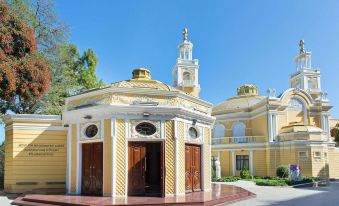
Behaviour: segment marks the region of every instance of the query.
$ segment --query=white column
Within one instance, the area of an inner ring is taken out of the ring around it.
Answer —
[[[112,118],[111,121],[111,132],[112,150],[112,181],[112,196],[115,197],[116,197],[116,164],[116,127],[115,129],[116,122],[114,118]]]
[[[235,152],[233,151],[231,151],[232,165],[232,176],[235,176],[236,166]]]
[[[250,162],[249,163],[250,175],[253,176],[254,176],[254,171],[253,167],[254,169],[253,160],[253,150],[250,150],[249,160]]]
[[[68,128],[67,143],[67,159],[66,176],[66,187],[67,193],[69,193],[71,192],[70,188],[71,184],[71,150],[72,144],[71,146],[72,138],[72,125],[70,124]]]
[[[77,167],[76,182],[76,194],[80,194],[81,192],[81,169],[78,168],[82,168],[81,165],[81,151],[80,136],[81,132],[80,123],[77,123],[77,139],[76,143],[77,151],[77,157],[76,159],[77,163]]]
[[[272,132],[273,138],[272,136],[273,141],[276,141],[277,139],[278,131],[277,133],[278,127],[277,114],[272,114],[272,126],[273,130]]]
[[[329,115],[326,115],[325,118],[326,132],[327,142],[330,142],[330,126],[329,119]]]
[[[272,129],[273,131],[272,126],[273,128],[272,121],[272,114],[270,113],[268,113],[268,132],[269,142],[273,142],[273,134]]]
[[[179,189],[178,184],[179,184],[178,180],[179,176],[178,171],[178,122],[176,119],[174,122],[174,140],[175,145],[174,146],[175,156],[174,160],[175,158],[175,194],[178,195],[179,195]]]
[[[317,83],[318,89],[322,90],[321,89],[321,85],[320,76],[318,76],[317,79]]]

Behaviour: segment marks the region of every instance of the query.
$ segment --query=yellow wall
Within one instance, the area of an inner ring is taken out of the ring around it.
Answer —
[[[172,196],[175,192],[175,156],[174,151],[175,153],[174,144],[174,121],[166,121],[165,142],[165,190],[165,195],[172,194]]]
[[[76,124],[72,124],[71,127],[72,136],[71,145],[71,163],[70,182],[70,193],[76,193],[76,188],[77,166],[77,152],[78,148],[77,143],[77,138],[78,128]]]
[[[339,148],[331,149],[333,150],[329,150],[328,156],[329,160],[329,174],[330,178],[332,178],[339,179]]]
[[[204,156],[204,189],[207,191],[211,189],[211,153],[210,136],[210,129],[206,128],[204,128],[204,149],[205,147]]]
[[[179,194],[184,194],[185,192],[185,151],[184,132],[184,122],[178,122],[178,161],[179,161],[177,165],[178,165],[178,178],[179,178],[178,182],[179,186],[178,185]]]
[[[110,119],[106,119],[105,121],[104,119],[104,134],[103,157],[103,163],[104,161],[103,168],[103,194],[105,196],[111,196],[112,194],[112,147],[111,128],[111,121]]]
[[[65,191],[66,175],[66,153],[67,131],[63,129],[61,122],[55,122],[51,123],[45,122],[30,122],[28,119],[27,122],[13,122],[7,123],[5,146],[5,180],[4,184],[6,192],[25,192],[25,191],[53,189],[60,192]],[[25,125],[30,125],[33,127],[46,126],[53,126],[62,130],[49,130],[41,128],[29,129],[15,127],[18,126],[23,126]],[[10,125],[15,128],[7,127]]]
[[[126,140],[125,121],[122,119],[117,119],[116,122],[116,179],[116,183],[115,188],[117,197],[118,196],[124,196],[127,192],[125,189],[125,184],[127,172],[126,169]]]

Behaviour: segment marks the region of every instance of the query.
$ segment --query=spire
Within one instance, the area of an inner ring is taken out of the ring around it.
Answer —
[[[183,39],[184,43],[186,41],[188,41],[188,29],[185,27],[183,30],[182,35],[183,33]]]
[[[305,53],[305,48],[304,47],[305,43],[303,39],[302,38],[299,42],[300,52],[300,54]]]

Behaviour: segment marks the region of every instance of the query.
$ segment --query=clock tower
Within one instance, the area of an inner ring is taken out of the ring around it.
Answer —
[[[198,73],[199,63],[198,59],[193,59],[192,55],[192,51],[193,45],[188,39],[188,31],[186,27],[183,31],[183,42],[178,45],[178,52],[179,54],[175,65],[172,72],[173,78],[173,85],[174,87],[183,91],[195,97],[199,97],[200,87],[198,80]]]

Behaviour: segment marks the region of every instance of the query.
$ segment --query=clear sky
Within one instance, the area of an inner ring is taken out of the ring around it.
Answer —
[[[223,1],[210,0],[206,1],[188,0],[146,1],[148,0],[120,1],[59,0],[55,2],[58,16],[69,25],[71,34],[71,42],[77,45],[81,51],[91,48],[95,51],[99,59],[97,74],[106,84],[130,78],[132,69],[139,67],[145,67],[151,69],[153,78],[172,85],[171,72],[177,56],[177,45],[182,39],[182,29],[186,26],[189,30],[189,40],[194,44],[193,57],[200,60],[200,73],[199,80],[202,88],[201,97],[213,104],[217,104],[236,94],[236,88],[245,83],[251,83],[258,86],[261,94],[266,95],[267,88],[276,88],[278,94],[288,88],[288,76],[295,71],[294,57],[299,52],[298,43],[300,39],[305,39],[306,50],[312,51],[313,56],[312,63],[314,67],[320,68],[322,76],[322,90],[328,92],[332,106],[332,116],[339,118],[339,7],[339,1],[291,0],[244,1],[246,0]]]

